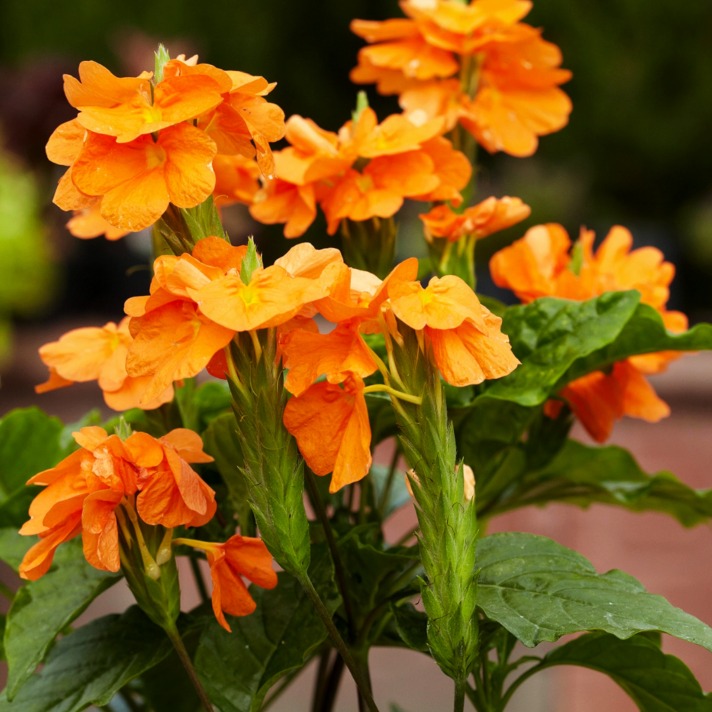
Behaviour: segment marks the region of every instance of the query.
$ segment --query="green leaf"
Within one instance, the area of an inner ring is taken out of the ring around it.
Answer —
[[[37,408],[31,408],[14,410],[0,420],[0,504],[2,504],[18,490],[24,488],[27,479],[41,471],[54,466],[61,457],[60,437],[64,427],[59,419],[47,415]]]
[[[616,570],[598,575],[590,562],[579,554],[547,538],[525,533],[501,533],[479,539],[477,551],[478,579],[478,605],[490,619],[498,622],[527,646],[532,647],[543,641],[554,641],[566,634],[584,631],[601,630],[623,639],[645,631],[661,631],[712,650],[712,629],[694,617],[673,606],[662,597],[647,593],[641,584],[631,576]]]
[[[345,585],[351,596],[357,612],[357,627],[360,627],[361,617],[366,616],[381,603],[389,599],[402,589],[410,586],[412,579],[416,577],[415,565],[419,563],[419,558],[413,550],[402,547],[383,548],[380,524],[369,523],[353,527],[346,534],[338,540],[337,544],[344,571]]]
[[[281,677],[302,667],[326,638],[327,634],[310,601],[295,578],[283,572],[279,574],[279,581],[276,588],[268,591],[252,586],[250,592],[258,607],[250,616],[228,619],[232,629],[231,635],[222,629],[214,619],[208,622],[199,642],[195,658],[195,666],[208,695],[221,712],[242,712],[258,710],[268,690]]]
[[[645,636],[636,636],[623,641],[611,635],[598,632],[586,634],[555,649],[545,656],[540,667],[541,669],[557,665],[576,665],[592,669],[608,675],[633,699],[641,712],[709,712],[712,708],[712,696],[705,694],[694,676],[684,663],[672,655],[665,655],[656,644]]]
[[[529,473],[518,483],[517,490],[510,495],[520,506],[551,501],[564,501],[585,507],[595,502],[621,506],[632,511],[656,511],[671,515],[686,527],[709,521],[712,516],[712,490],[694,490],[668,472],[659,472],[652,476],[645,473],[627,450],[616,446],[596,447],[569,440],[556,456],[543,468]]]
[[[493,382],[485,391],[487,396],[508,400],[526,406],[540,405],[560,386],[564,375],[576,361],[604,348],[616,339],[633,315],[641,299],[638,291],[622,292],[610,292],[590,300],[578,302],[554,298],[541,298],[527,305],[511,307],[505,313],[502,329],[509,337],[514,352],[523,363],[509,375]]]
[[[617,338],[607,346],[576,362],[565,374],[562,385],[590,372],[605,369],[613,363],[635,355],[665,351],[696,351],[712,349],[712,324],[702,322],[684,333],[676,334],[667,331],[658,311],[646,304],[639,304],[631,318]]]
[[[0,529],[0,559],[17,571],[21,562],[29,548],[37,542],[36,538],[27,536],[20,535],[16,527],[4,527]]]
[[[136,607],[132,607],[122,615],[105,616],[81,628],[60,640],[52,650],[42,670],[28,680],[11,703],[4,692],[0,700],[0,712],[78,712],[90,705],[103,706],[126,684],[164,659],[172,649],[170,643],[162,631],[156,626]]]
[[[36,581],[28,583],[18,591],[8,614],[4,640],[9,669],[6,693],[9,699],[13,698],[44,658],[58,634],[82,613],[97,596],[118,580],[117,576],[96,569],[87,563],[83,555],[79,540],[68,543],[60,548],[55,557],[56,567]]]

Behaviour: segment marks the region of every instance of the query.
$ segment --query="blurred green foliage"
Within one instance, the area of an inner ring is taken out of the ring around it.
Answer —
[[[41,220],[38,192],[32,175],[18,169],[4,154],[0,153],[0,364],[9,353],[10,341],[10,319],[13,315],[30,316],[43,306],[51,297],[53,282],[53,271],[49,256],[45,229]]]

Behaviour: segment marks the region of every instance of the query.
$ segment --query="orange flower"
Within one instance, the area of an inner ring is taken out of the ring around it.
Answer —
[[[121,564],[118,509],[124,510],[131,522],[135,522],[134,495],[139,492],[140,512],[146,512],[151,520],[143,519],[148,524],[160,523],[169,526],[204,524],[215,512],[214,493],[189,466],[188,462],[206,462],[213,459],[203,453],[200,438],[190,431],[175,430],[158,440],[144,433],[135,432],[123,441],[116,435],[108,435],[104,429],[93,425],[72,434],[80,448],[54,467],[32,477],[27,484],[46,485],[30,505],[30,518],[19,531],[24,535],[38,534],[41,540],[29,550],[20,567],[21,577],[36,580],[49,569],[57,546],[81,532],[85,557],[90,564],[102,570],[118,571]],[[130,527],[123,526],[123,534],[132,538]],[[134,525],[135,537],[141,537],[139,529]],[[160,481],[158,494],[154,485]],[[141,539],[137,546],[146,547]]]
[[[80,76],[84,65],[95,65],[90,75],[92,79],[91,83],[82,86],[80,91],[70,91],[67,96],[74,107],[80,109],[77,120],[84,128],[94,133],[115,137],[118,143],[131,142],[140,136],[150,134],[197,117],[218,105],[222,102],[221,90],[230,85],[227,74],[221,83],[215,73],[226,74],[219,69],[209,75],[196,72],[196,66],[190,74],[182,75],[165,71],[165,78],[152,87],[147,79],[139,79],[133,92],[114,91],[111,106],[106,99],[121,80],[96,63],[82,62],[80,66]],[[69,83],[77,81],[65,74],[65,94]]]
[[[267,82],[263,77],[255,76],[243,72],[231,71],[227,73],[231,81],[230,89],[223,95],[223,101],[213,112],[202,117],[197,124],[217,143],[219,153],[228,155],[237,154],[249,158],[256,157],[258,167],[264,176],[270,177],[274,172],[274,160],[269,143],[282,139],[285,131],[283,110],[275,104],[267,102],[263,97],[274,89],[275,84]]]
[[[235,535],[223,544],[189,539],[175,539],[173,544],[184,544],[204,551],[208,560],[213,585],[212,600],[213,611],[220,625],[230,633],[231,629],[225,618],[225,614],[236,616],[250,615],[257,607],[243,581],[243,577],[264,589],[272,589],[278,584],[278,577],[272,566],[272,557],[261,539]]]
[[[158,440],[162,457],[149,469],[139,477],[138,485],[140,492],[136,504],[138,514],[145,523],[152,525],[161,525],[167,528],[182,526],[199,527],[211,520],[216,510],[215,493],[187,463],[213,462],[213,458],[202,451],[202,439],[196,434],[188,429],[175,429]]]
[[[481,305],[476,295],[463,280],[453,275],[448,275],[442,278],[433,277],[425,289],[417,282],[401,282],[389,288],[390,306],[394,315],[405,324],[418,331],[422,330],[431,347],[433,358],[444,379],[452,385],[461,386],[481,383],[484,379],[499,378],[513,371],[519,362],[512,353],[508,337],[501,332],[501,319],[493,315]]]
[[[336,134],[324,131],[312,122],[301,117],[292,117],[287,123],[286,137],[293,145],[276,154],[276,180],[268,183],[256,197],[250,212],[255,219],[268,223],[286,223],[284,235],[291,238],[303,234],[315,217],[317,203],[326,214],[328,233],[333,234],[343,219],[362,221],[375,217],[390,218],[402,206],[404,199],[461,201],[460,191],[467,183],[472,171],[465,157],[453,149],[451,143],[438,135],[442,128],[442,119],[413,122],[400,115],[391,115],[379,124],[375,112],[367,107],[360,111],[357,118],[347,122]]]
[[[161,81],[154,81],[147,72],[136,78],[118,78],[96,62],[82,62],[79,69],[80,79],[65,75],[65,92],[70,103],[80,111],[76,119],[58,127],[48,142],[47,153],[50,160],[68,167],[55,192],[54,202],[64,210],[82,211],[70,223],[70,229],[81,238],[105,233],[114,240],[122,233],[144,229],[158,220],[170,203],[179,208],[192,208],[204,201],[216,186],[216,170],[220,175],[217,198],[250,202],[258,187],[255,171],[274,174],[273,158],[269,143],[284,136],[283,110],[263,98],[274,86],[262,78],[239,72],[226,72],[211,65],[175,59],[163,64]],[[220,154],[217,166],[212,161]]]
[[[445,238],[449,241],[453,242],[470,235],[476,239],[480,239],[511,226],[527,218],[532,210],[518,198],[511,198],[506,196],[500,199],[492,197],[459,213],[455,212],[446,205],[438,205],[428,213],[419,215],[425,226],[426,234],[432,241],[432,237]]]
[[[493,279],[497,285],[512,289],[522,301],[527,302],[541,296],[556,296],[578,300],[590,299],[608,291],[638,289],[642,302],[657,309],[668,329],[683,332],[687,327],[687,319],[683,314],[665,309],[675,269],[655,247],[645,247],[631,250],[633,240],[629,231],[619,226],[613,227],[594,254],[593,248],[594,234],[584,229],[570,255],[571,241],[561,225],[550,224],[530,229],[523,238],[493,256],[490,265]],[[602,442],[609,437],[614,421],[625,415],[655,422],[669,414],[669,408],[656,394],[643,375],[661,372],[678,354],[674,352],[662,352],[632,357],[614,365],[610,373],[595,372],[569,384],[560,392],[594,440]],[[555,416],[555,409],[547,403],[547,413]]]
[[[132,317],[131,324],[134,339],[129,349],[126,361],[127,372],[134,377],[144,377],[148,380],[142,399],[148,403],[175,381],[195,376],[205,368],[215,354],[229,344],[234,335],[234,330],[219,325],[199,311],[197,305],[189,301],[175,300],[154,309],[139,317]]]
[[[125,410],[138,406],[142,393],[148,385],[148,377],[130,377],[126,370],[127,353],[132,341],[128,325],[129,320],[125,318],[117,325],[111,321],[102,327],[84,327],[67,332],[57,341],[46,344],[40,348],[39,355],[50,371],[49,381],[35,387],[36,392],[42,393],[79,382],[97,381],[107,405],[115,410]],[[169,383],[165,388],[143,404],[145,409],[153,409],[173,399],[173,387]]]
[[[288,371],[284,386],[294,395],[300,395],[323,374],[329,383],[340,383],[347,379],[350,374],[356,374],[363,378],[377,371],[377,365],[370,350],[364,343],[357,330],[350,325],[341,324],[327,334],[316,333],[300,329],[291,331],[280,339],[280,345],[283,356],[283,362]]]
[[[125,446],[116,435],[109,436],[100,427],[87,427],[73,434],[82,449],[73,453],[57,465],[30,478],[28,484],[47,485],[33,500],[29,510],[30,518],[19,531],[22,535],[38,534],[41,540],[29,550],[20,566],[20,576],[34,581],[49,570],[57,546],[82,531],[85,554],[92,565],[105,570],[117,571],[119,567],[118,538],[114,509],[123,496],[136,491],[135,470]]]
[[[358,67],[351,72],[351,79],[358,83],[376,83],[379,93],[400,95],[400,103],[407,116],[416,121],[441,117],[448,131],[459,121],[488,151],[502,150],[516,156],[531,155],[536,149],[539,136],[558,130],[566,124],[571,108],[570,100],[557,86],[570,78],[570,73],[559,68],[561,56],[557,47],[541,39],[539,31],[518,22],[532,7],[526,0],[473,0],[468,4],[439,0],[425,3],[414,0],[401,2],[401,7],[411,20],[388,20],[382,23],[357,20],[352,23],[352,30],[374,46],[360,49]]]
[[[188,290],[204,316],[213,322],[233,331],[248,331],[276,326],[287,321],[298,313],[303,306],[326,295],[327,289],[316,280],[292,276],[281,267],[274,265],[267,268],[257,268],[253,274],[246,285],[239,274],[227,274],[198,289]]]
[[[332,474],[329,491],[333,493],[345,486],[361,479],[368,473],[372,461],[370,450],[371,433],[364,393],[364,383],[358,375],[348,374],[341,385],[324,382],[315,383],[299,396],[292,397],[288,402],[284,412],[283,421],[286,428],[295,438],[300,451],[306,462],[316,475]]]
[[[211,164],[216,152],[215,144],[200,130],[183,123],[164,129],[155,140],[149,135],[140,137],[129,143],[119,143],[112,137],[90,133],[83,148],[71,168],[71,179],[80,192],[92,196],[101,196],[101,215],[115,227],[136,231],[150,226],[159,219],[170,203],[182,208],[194,207],[205,200],[212,192],[215,184],[215,177]]]

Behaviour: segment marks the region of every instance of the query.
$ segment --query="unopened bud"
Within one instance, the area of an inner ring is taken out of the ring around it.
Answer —
[[[475,478],[473,470],[469,465],[463,464],[464,495],[465,502],[470,502],[475,496]]]

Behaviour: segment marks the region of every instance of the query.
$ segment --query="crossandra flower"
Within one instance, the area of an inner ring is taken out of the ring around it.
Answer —
[[[468,4],[447,0],[407,0],[399,4],[409,19],[394,19],[381,22],[353,20],[351,30],[371,44],[359,51],[358,65],[350,75],[355,83],[376,83],[379,93],[399,95],[399,101],[407,116],[422,118],[443,117],[447,131],[459,123],[490,152],[501,150],[516,156],[529,156],[536,150],[539,136],[558,130],[567,123],[572,104],[558,86],[570,78],[569,71],[560,69],[561,55],[556,46],[543,40],[538,30],[518,21],[530,11],[531,3],[524,0],[473,0]]]
[[[198,242],[191,254],[159,257],[155,263],[150,295],[128,299],[125,309],[131,318],[130,328],[133,338],[126,360],[128,374],[149,378],[143,397],[149,401],[174,381],[194,376],[207,367],[215,374],[224,375],[225,367],[220,365],[221,352],[232,340],[236,333],[281,326],[299,314],[303,308],[329,295],[332,271],[325,268],[338,252],[333,250],[320,251],[300,244],[269,268],[256,267],[248,279],[241,269],[247,247],[234,247],[217,237],[208,237]]]
[[[121,567],[120,528],[129,546],[137,536],[136,545],[145,547],[139,526],[129,527],[136,519],[135,497],[142,503],[139,512],[152,514],[146,524],[180,525],[195,526],[206,522],[215,511],[214,493],[189,466],[189,462],[205,462],[213,460],[202,451],[202,443],[197,435],[178,429],[159,439],[137,431],[124,440],[93,425],[72,434],[80,448],[55,466],[32,477],[27,483],[46,486],[34,499],[29,510],[30,518],[19,531],[24,535],[39,535],[40,541],[28,551],[20,566],[20,576],[34,581],[48,571],[58,545],[81,533],[85,557],[95,568],[115,572]]]
[[[284,411],[283,422],[288,431],[295,437],[300,451],[306,462],[316,475],[332,474],[329,491],[334,493],[346,485],[360,480],[368,473],[371,463],[371,430],[365,398],[363,379],[350,371],[339,385],[323,381],[312,385],[299,395],[290,399]]]
[[[401,115],[391,115],[379,124],[373,109],[366,107],[336,133],[325,131],[309,120],[295,115],[288,120],[286,136],[291,145],[275,154],[276,180],[268,183],[256,197],[250,211],[255,220],[269,224],[285,223],[284,236],[296,237],[304,233],[315,219],[318,205],[326,215],[328,234],[334,234],[344,219],[359,222],[375,218],[389,218],[399,210],[405,199],[461,201],[460,191],[470,179],[471,168],[465,156],[454,149],[448,140],[440,136],[443,124],[439,118],[414,123]]]
[[[69,225],[76,236],[93,237],[103,230],[115,240],[122,233],[144,229],[156,222],[171,204],[179,208],[192,208],[206,200],[217,189],[222,200],[249,200],[250,190],[245,180],[252,172],[244,165],[231,175],[227,167],[242,157],[264,174],[273,174],[273,159],[269,142],[280,139],[284,132],[283,110],[263,98],[275,86],[264,79],[240,72],[227,72],[215,67],[173,59],[164,64],[160,81],[147,72],[138,77],[118,78],[96,62],[81,62],[78,79],[65,74],[65,92],[70,103],[78,110],[77,118],[58,127],[47,143],[47,156],[54,162],[67,166],[53,199],[61,209],[81,212]],[[219,156],[222,180],[217,186],[214,162]]]
[[[125,317],[118,325],[110,321],[102,327],[85,327],[72,330],[61,336],[59,340],[43,345],[38,353],[50,372],[49,380],[35,387],[36,392],[43,393],[79,382],[97,381],[107,405],[114,410],[121,411],[136,407],[142,402],[142,408],[153,409],[173,399],[173,386],[169,384],[152,398],[143,401],[144,392],[150,380],[147,376],[130,376],[126,369],[126,360],[129,348],[133,340],[129,330],[129,319]]]
[[[255,610],[256,604],[243,581],[243,577],[264,589],[273,589],[278,583],[277,575],[272,566],[272,557],[261,539],[239,535],[235,535],[224,543],[205,542],[191,539],[175,539],[173,544],[183,544],[204,551],[208,561],[213,585],[212,598],[212,607],[217,620],[224,629],[231,633],[231,629],[224,615],[241,616],[249,615]]]
[[[486,379],[500,378],[514,370],[519,362],[512,352],[508,337],[501,330],[501,319],[492,314],[479,301],[476,295],[459,277],[448,275],[442,278],[433,277],[425,288],[418,282],[401,282],[389,289],[390,307],[396,317],[416,331],[421,331],[428,342],[436,365],[445,380],[455,386],[475,385]]]
[[[468,208],[459,213],[454,211],[448,205],[438,205],[428,212],[419,216],[424,224],[426,235],[430,241],[435,238],[444,238],[452,242],[471,235],[476,239],[480,239],[507,228],[527,218],[532,210],[518,198],[511,198],[506,196],[500,199],[491,197],[474,206]]]
[[[674,275],[674,268],[655,247],[644,247],[632,250],[633,238],[628,230],[619,226],[614,226],[594,253],[594,233],[582,229],[578,242],[573,246],[565,230],[558,224],[548,224],[531,228],[524,237],[494,255],[490,263],[492,278],[498,286],[509,288],[525,303],[542,296],[554,296],[577,300],[591,299],[608,291],[635,289],[640,292],[642,302],[653,307],[659,312],[666,327],[674,333],[687,329],[687,318],[680,312],[667,310],[669,287]],[[560,394],[592,437],[600,443],[610,436],[614,421],[626,415],[655,422],[669,414],[669,408],[657,395],[644,376],[661,372],[680,354],[673,352],[662,352],[631,357],[615,364],[609,373],[595,372],[568,384]],[[547,404],[546,412],[554,417],[561,406],[552,401]]]

